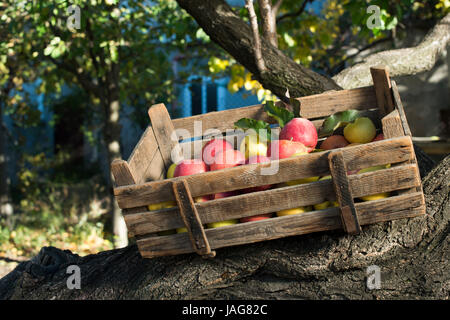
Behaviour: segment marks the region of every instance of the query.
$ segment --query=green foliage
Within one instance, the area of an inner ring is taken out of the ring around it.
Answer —
[[[352,57],[348,53],[348,49],[352,47],[357,49],[369,46],[377,41],[386,40],[393,36],[394,32],[398,40],[405,37],[410,27],[416,24],[424,24],[430,26],[450,11],[450,4],[448,0],[433,0],[427,1],[401,0],[396,1],[378,0],[373,0],[369,2],[365,0],[331,0],[323,1],[321,13],[315,13],[310,10],[300,11],[304,1],[292,0],[284,0],[278,14],[277,28],[279,48],[296,62],[314,70],[332,76],[345,68],[347,63],[352,65]],[[266,92],[256,80],[229,56],[223,54],[210,59],[210,71],[222,75],[227,75],[231,77],[228,87],[231,94],[244,88],[258,94],[258,99],[266,101],[274,99]],[[367,21],[372,14],[366,11],[370,4],[380,7],[380,27],[371,29],[367,28]],[[244,8],[236,8],[236,10],[244,20],[248,20],[248,11]],[[259,14],[258,7],[255,12]]]
[[[240,119],[234,123],[235,128],[239,128],[245,130],[243,131],[251,130],[261,138],[261,140],[266,141],[270,141],[271,139],[271,129],[270,124],[262,120],[258,120],[249,118],[242,118]]]
[[[283,107],[280,107],[276,106],[274,101],[267,101],[264,107],[264,111],[271,117],[272,117],[278,121],[280,127],[282,128],[290,121],[294,118],[294,113]]]
[[[332,134],[335,130],[352,122],[357,119],[360,115],[360,111],[356,110],[348,110],[344,111],[338,112],[326,118],[319,130],[319,136],[320,138],[328,136]]]

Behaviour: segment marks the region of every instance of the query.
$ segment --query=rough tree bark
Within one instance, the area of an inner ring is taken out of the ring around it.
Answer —
[[[0,299],[322,299],[448,299],[450,287],[449,256],[450,200],[450,155],[423,178],[423,184],[427,206],[427,216],[394,221],[363,227],[363,232],[357,236],[350,236],[339,231],[313,234],[218,250],[216,258],[208,261],[194,254],[148,259],[141,258],[135,245],[84,257],[51,247],[45,247],[34,259],[22,263],[12,272],[0,280]],[[69,290],[66,284],[68,276],[65,269],[74,263],[81,268],[81,290]],[[381,289],[369,290],[366,285],[367,267],[375,264],[381,268]],[[419,162],[423,173],[429,171],[429,161],[418,152]]]

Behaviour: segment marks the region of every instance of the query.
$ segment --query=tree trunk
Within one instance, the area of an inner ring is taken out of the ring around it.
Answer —
[[[450,183],[450,155],[423,178],[423,184],[427,206],[427,216],[388,222],[363,227],[363,232],[357,236],[350,236],[341,231],[317,233],[218,250],[216,258],[208,261],[194,254],[147,259],[141,258],[135,245],[84,257],[51,247],[45,247],[34,259],[22,263],[12,272],[0,280],[0,299],[348,299],[448,299],[450,287],[449,257]],[[74,264],[81,268],[81,289],[68,290],[66,282],[69,276],[66,272],[67,267]],[[368,266],[379,266],[381,273],[381,288],[369,290],[367,286]],[[417,152],[422,173],[428,172],[431,161]]]
[[[117,64],[113,64],[107,78],[106,98],[103,105],[104,111],[105,123],[103,133],[106,149],[107,147],[107,161],[108,183],[108,187],[110,190],[113,232],[115,237],[114,246],[117,248],[121,248],[128,245],[128,238],[126,225],[122,213],[115,200],[113,192],[113,181],[114,179],[111,173],[110,166],[113,160],[122,158],[121,153],[121,146],[120,142],[121,132],[121,126],[119,122],[120,116],[120,107],[118,82],[119,72]]]
[[[8,150],[6,126],[3,120],[3,109],[4,101],[0,101],[0,216],[6,217],[7,220],[12,216],[13,212],[13,208],[12,201],[10,195],[10,184],[11,180],[8,174],[8,168],[7,164],[8,156]],[[5,90],[1,92],[4,96],[0,99],[2,99],[8,95],[10,90]]]
[[[261,44],[262,56],[267,67],[264,72],[259,72],[254,55],[252,30],[249,25],[240,18],[224,0],[177,0],[180,6],[190,14],[210,37],[214,42],[218,44],[248,70],[252,73],[257,80],[267,89],[271,90],[278,97],[287,101],[285,97],[286,89],[289,89],[290,96],[297,97],[320,93],[329,90],[337,90],[341,88],[331,79],[318,74],[296,63],[277,48],[271,45],[267,39],[261,37]]]

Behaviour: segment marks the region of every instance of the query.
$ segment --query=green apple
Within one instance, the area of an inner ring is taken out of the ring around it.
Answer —
[[[238,220],[236,219],[231,219],[229,220],[222,221],[210,223],[207,224],[208,229],[209,228],[217,228],[227,226],[229,225],[233,225],[238,223]]]
[[[307,206],[305,207],[301,207],[289,209],[281,210],[276,212],[276,214],[278,217],[290,215],[305,213],[305,212],[312,211],[312,207],[311,206]]]
[[[376,129],[374,123],[369,118],[365,117],[358,118],[352,123],[347,124],[344,129],[344,136],[347,141],[351,143],[366,143],[370,142],[375,138],[376,134]]]
[[[246,159],[249,159],[250,157],[257,156],[266,156],[267,152],[267,144],[266,142],[261,140],[258,135],[251,134],[246,136],[245,137],[241,142],[239,150],[242,154],[244,154]]]

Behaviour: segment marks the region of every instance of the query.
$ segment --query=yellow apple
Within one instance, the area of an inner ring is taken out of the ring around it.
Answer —
[[[301,207],[289,209],[281,210],[277,212],[276,213],[276,214],[278,217],[290,215],[305,213],[305,212],[312,211],[312,207],[311,206],[307,206],[305,207]]]
[[[288,181],[287,180],[286,185],[291,186],[300,184],[304,184],[317,181],[319,180],[319,177],[317,176],[315,177],[305,178],[296,180]]]
[[[176,166],[175,162],[174,164],[173,162],[169,167],[167,171],[166,178],[169,179],[174,177],[174,173]]]
[[[339,205],[337,201],[327,201],[314,205],[314,209],[317,210],[321,210],[332,207],[338,207]]]
[[[238,223],[238,220],[234,219],[230,219],[230,220],[221,221],[217,222],[209,223],[207,225],[208,228],[217,228],[226,226],[231,225],[233,225]]]
[[[170,208],[176,206],[176,202],[174,201],[165,201],[160,203],[152,204],[148,205],[149,212],[150,211],[154,211],[166,208]]]
[[[247,135],[241,142],[239,150],[242,154],[244,154],[246,159],[247,159],[253,156],[266,156],[267,152],[267,144],[266,142],[261,140],[258,135],[252,135]]]
[[[181,227],[183,228],[177,228],[176,231],[178,233],[183,233],[187,232],[187,228],[185,227]]]
[[[351,143],[366,143],[370,142],[375,138],[376,134],[376,129],[374,123],[369,118],[365,117],[358,118],[352,123],[347,124],[344,129],[344,136],[347,141]]]

